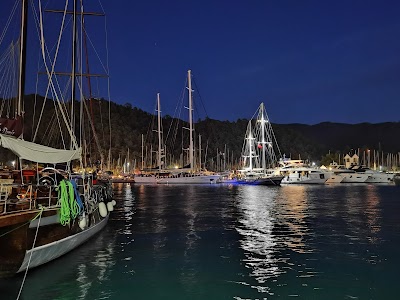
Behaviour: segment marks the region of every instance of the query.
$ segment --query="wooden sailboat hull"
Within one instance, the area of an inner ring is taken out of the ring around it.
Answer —
[[[62,226],[59,222],[59,209],[55,208],[43,211],[40,217],[40,210],[33,210],[16,214],[6,215],[0,217],[0,278],[12,276],[17,273],[26,270],[29,263],[29,268],[36,267],[55,259],[79,246],[105,227],[108,220],[108,214],[104,219],[100,216],[98,210],[89,215],[89,227],[83,230],[79,228],[77,220],[70,226]]]
[[[29,264],[29,268],[33,268],[39,266],[55,259],[69,252],[85,242],[100,231],[106,226],[109,216],[108,216],[97,223],[85,230],[75,234],[66,237],[60,240],[55,241],[51,243],[36,247],[30,250],[26,251],[24,259],[22,264],[18,271],[19,272],[25,271]]]

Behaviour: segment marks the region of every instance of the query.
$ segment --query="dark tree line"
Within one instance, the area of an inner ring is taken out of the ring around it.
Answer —
[[[282,155],[296,159],[300,158],[318,162],[329,152],[338,152],[345,153],[359,147],[368,147],[394,153],[400,151],[400,139],[397,138],[400,132],[400,122],[392,122],[375,124],[365,123],[351,125],[327,122],[314,125],[294,124],[272,124]],[[94,125],[103,154],[103,158],[107,159],[111,142],[111,154],[113,159],[126,159],[128,148],[130,160],[141,160],[142,133],[147,143],[151,141],[151,136],[155,134],[153,130],[156,120],[153,114],[144,111],[129,104],[121,105],[101,99],[92,99],[92,104],[87,100],[87,112],[92,113]],[[211,159],[219,149],[222,153],[226,147],[229,151],[231,159],[237,161],[240,157],[248,120],[243,118],[236,121],[220,121],[207,118],[196,122],[195,126],[196,136],[195,134],[196,144],[198,134],[202,135],[202,147],[204,152],[206,145]],[[61,147],[64,142],[59,135],[59,128],[53,103],[49,102],[45,106],[37,141],[44,142],[51,139],[50,144],[55,147]],[[182,151],[182,145],[181,141],[185,133],[181,130],[173,129],[174,123],[178,121],[185,126],[184,122],[165,115],[163,122],[164,139],[169,131],[168,139],[174,139],[175,143],[166,150],[177,159]],[[35,95],[29,95],[25,97],[24,138],[28,140],[32,139]],[[91,131],[87,113],[86,117],[85,128],[81,136],[87,141],[88,156],[91,161],[100,158],[94,137]],[[14,158],[13,155],[2,149],[0,153],[2,163]],[[39,96],[36,99],[36,107],[40,107],[43,102],[43,98]],[[78,102],[75,106],[75,114],[79,116],[79,107]],[[35,110],[35,124],[37,121],[39,111]],[[75,122],[75,128],[80,127],[78,118]],[[80,133],[77,129],[78,140],[80,140]],[[65,127],[60,129],[66,131]],[[173,133],[177,135],[172,138]]]

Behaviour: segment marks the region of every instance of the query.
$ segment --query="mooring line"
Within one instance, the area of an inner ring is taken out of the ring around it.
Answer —
[[[33,244],[28,262],[25,272],[23,280],[17,297],[16,300],[19,300],[26,278],[29,267],[33,253],[33,249],[34,249],[38,233],[39,227],[40,227],[40,223],[43,211],[43,207],[42,206],[40,214],[36,231],[34,239]]]

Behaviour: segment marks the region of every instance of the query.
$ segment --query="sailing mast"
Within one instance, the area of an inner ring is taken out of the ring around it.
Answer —
[[[87,35],[84,18],[85,15],[94,16],[104,16],[104,13],[90,12],[83,12],[83,0],[80,0],[80,11],[78,11],[78,0],[73,0],[73,7],[72,11],[67,11],[66,14],[72,14],[72,46],[71,73],[59,72],[52,72],[53,75],[71,76],[71,110],[70,127],[72,132],[74,132],[75,124],[75,118],[74,109],[76,97],[76,79],[78,76],[87,78],[88,84],[90,104],[90,112],[86,105],[85,100],[82,98],[82,106],[81,110],[84,109],[88,116],[89,123],[93,132],[94,139],[100,155],[101,165],[103,169],[104,160],[104,156],[94,125],[92,103],[93,98],[90,77],[108,77],[108,75],[96,74],[90,74],[89,63],[89,58],[87,46]],[[77,73],[78,48],[78,16],[80,16],[80,21],[79,25],[81,26],[83,43],[82,41],[81,47],[85,50],[86,62],[86,73],[83,72],[82,62],[83,58],[83,54],[81,52],[81,68]],[[64,10],[47,9],[46,12],[55,13],[64,13]],[[108,166],[111,162],[111,149],[109,149]],[[84,144],[82,131],[80,134],[81,144]],[[71,140],[71,150],[73,144],[77,144]],[[79,87],[82,89],[82,81]],[[81,130],[83,126],[81,118]],[[80,94],[83,96],[83,89]]]
[[[199,135],[199,171],[202,171],[202,167],[201,163],[202,165],[201,152],[201,135]]]
[[[144,166],[144,138],[143,133],[141,137],[142,137],[141,141],[142,139],[141,154],[141,169],[143,172]]]
[[[24,95],[25,86],[26,68],[26,52],[27,30],[27,13],[28,5],[27,0],[22,0],[21,28],[20,37],[20,47],[19,68],[18,91],[18,96],[16,110],[16,114],[15,118],[20,117],[22,113],[22,103]]]
[[[264,109],[264,103],[261,103],[260,108],[261,115],[261,119],[259,121],[261,124],[261,136],[262,154],[262,166],[263,172],[265,175],[266,171],[266,154],[265,143],[266,145],[265,138],[265,128]]]
[[[157,117],[158,125],[157,129],[158,135],[158,160],[159,172],[161,172],[162,156],[163,151],[162,146],[161,127],[161,114],[160,99],[160,95],[161,94],[157,93]]]
[[[188,83],[189,107],[188,106],[189,113],[189,129],[190,135],[189,139],[190,139],[189,149],[189,153],[190,169],[192,172],[194,169],[194,156],[193,149],[194,151],[193,142],[193,122],[192,118],[193,116],[192,101],[192,97],[191,78],[191,70],[188,70]]]
[[[72,14],[73,18],[72,41],[72,63],[71,84],[71,129],[73,133],[74,131],[74,118],[75,120],[74,110],[75,92],[76,68],[77,36],[77,10],[76,8],[77,4],[77,0],[73,0],[73,10]],[[72,140],[71,138],[70,147],[72,150]],[[82,140],[81,142],[81,148],[82,146]],[[79,138],[82,139],[82,137]]]
[[[246,143],[248,147],[249,151],[249,152],[248,156],[244,155],[244,158],[249,158],[249,170],[252,171],[253,169],[253,151],[252,146],[254,138],[255,139],[252,134],[252,130],[251,121],[249,121],[247,129],[248,134],[245,139],[246,139]]]
[[[26,69],[26,52],[27,30],[27,26],[28,20],[27,16],[28,10],[28,0],[22,0],[21,13],[21,24],[19,40],[19,45],[18,80],[18,87],[17,96],[15,97],[13,110],[14,108],[13,116],[11,116],[7,113],[6,119],[0,116],[0,130],[1,134],[3,134],[17,137],[23,137],[23,128],[22,119],[23,109],[22,104],[24,96],[25,87]]]

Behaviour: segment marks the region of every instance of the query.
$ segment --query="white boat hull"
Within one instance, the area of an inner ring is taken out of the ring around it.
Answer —
[[[394,174],[381,173],[377,172],[378,173],[369,173],[370,177],[364,182],[371,183],[392,183],[394,179]]]
[[[316,178],[301,176],[302,177],[294,176],[287,176],[282,179],[281,184],[323,184],[325,183],[327,179],[325,178]]]
[[[220,181],[221,176],[219,175],[193,175],[193,176],[171,177],[161,177],[157,179],[157,183],[160,184],[210,184],[219,183]]]
[[[289,174],[285,174],[284,178],[282,179],[281,184],[324,184],[331,175],[330,173],[323,172],[310,169],[291,169]]]
[[[33,268],[41,265],[51,261],[61,256],[74,249],[85,242],[93,236],[100,231],[106,226],[109,216],[108,215],[98,223],[91,227],[83,231],[76,234],[54,242],[38,247],[36,247],[27,251],[26,252],[23,262],[20,268],[17,272],[25,271],[29,263],[29,268]]]
[[[370,175],[366,174],[356,173],[349,173],[343,174],[339,174],[344,177],[342,181],[342,183],[362,183],[366,182]]]
[[[334,174],[333,176],[332,174],[330,178],[329,176],[329,178],[326,182],[327,184],[334,183],[340,183],[342,182],[344,178],[343,176],[338,174]]]
[[[134,179],[134,183],[139,184],[157,184],[157,179],[154,175],[151,175],[147,176],[135,176]]]

